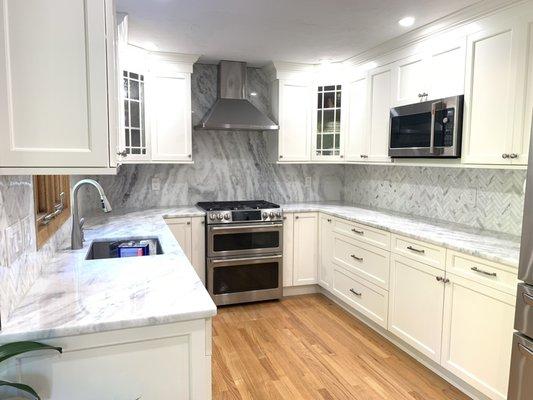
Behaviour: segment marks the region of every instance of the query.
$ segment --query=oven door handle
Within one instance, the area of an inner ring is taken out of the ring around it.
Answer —
[[[265,260],[280,259],[284,256],[280,255],[270,255],[270,256],[248,257],[241,258],[227,259],[211,259],[210,262],[214,264],[227,263],[243,262],[250,261],[260,261]]]
[[[255,231],[271,230],[271,228],[282,228],[284,224],[280,223],[273,223],[275,224],[263,225],[239,225],[217,226],[210,226],[210,230],[215,232],[224,231],[248,230],[252,229]]]
[[[446,105],[441,101],[438,101],[431,104],[431,116],[430,137],[430,144],[429,153],[434,155],[435,151],[435,131],[436,115],[436,111],[442,109],[442,107]]]

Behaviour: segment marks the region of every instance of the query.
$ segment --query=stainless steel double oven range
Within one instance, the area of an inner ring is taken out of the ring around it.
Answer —
[[[216,305],[224,305],[282,298],[283,256],[283,216],[280,206],[266,201],[236,201],[234,202],[201,202],[196,205],[206,211],[206,282],[208,290]]]

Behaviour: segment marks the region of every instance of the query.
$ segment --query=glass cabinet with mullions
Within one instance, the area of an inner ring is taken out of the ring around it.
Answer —
[[[316,157],[327,156],[341,156],[341,148],[340,144],[341,138],[341,112],[342,90],[342,85],[331,85],[327,86],[317,86],[316,131]]]
[[[147,155],[147,148],[145,126],[145,84],[144,75],[129,71],[123,71],[124,110],[124,141],[126,154],[131,155]]]

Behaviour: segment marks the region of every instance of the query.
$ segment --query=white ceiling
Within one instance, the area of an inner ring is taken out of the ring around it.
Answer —
[[[158,50],[202,55],[201,62],[216,62],[221,59],[244,61],[256,66],[261,66],[273,60],[280,61],[314,63],[324,60],[341,61],[413,29],[433,21],[474,3],[479,0],[448,0],[444,1],[430,0],[118,0],[117,11],[129,14],[129,42],[138,46],[150,41],[158,46]],[[410,28],[401,28],[396,21],[407,15],[416,17],[415,25]]]

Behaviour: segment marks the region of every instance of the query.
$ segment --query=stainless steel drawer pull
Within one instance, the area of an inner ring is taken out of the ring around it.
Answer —
[[[350,292],[353,294],[359,297],[363,296],[362,295],[362,293],[356,291],[352,288],[351,287]]]
[[[518,343],[518,347],[521,353],[529,357],[533,357],[533,350],[525,346],[520,343]]]
[[[471,269],[472,271],[480,273],[484,275],[489,276],[496,277],[497,275],[498,274],[494,272],[490,272],[482,270],[476,267],[471,267]]]
[[[418,249],[411,246],[408,246],[407,249],[418,253],[420,254],[424,254],[425,252],[426,251],[422,249]]]
[[[354,228],[352,228],[351,231],[355,233],[360,235],[364,235],[364,231],[357,230]]]
[[[363,261],[363,258],[362,257],[358,257],[353,254],[351,254],[350,257],[358,261]]]

